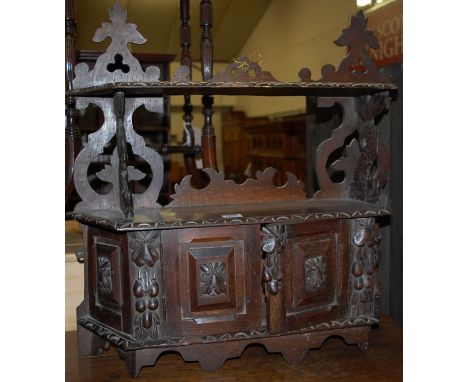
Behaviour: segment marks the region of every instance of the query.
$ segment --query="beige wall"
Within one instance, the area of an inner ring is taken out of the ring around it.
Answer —
[[[340,36],[342,30],[349,24],[351,16],[356,13],[357,9],[355,0],[273,0],[269,7],[241,50],[239,55],[250,55],[254,52],[260,53],[263,57],[263,68],[271,72],[278,80],[287,82],[299,80],[298,73],[302,67],[309,67],[312,72],[312,79],[319,79],[321,75],[321,67],[328,63],[336,65],[344,58],[346,53],[345,48],[338,47],[332,42]],[[248,116],[272,115],[279,113],[295,113],[305,111],[305,97],[238,97],[236,104],[236,109],[245,111]]]

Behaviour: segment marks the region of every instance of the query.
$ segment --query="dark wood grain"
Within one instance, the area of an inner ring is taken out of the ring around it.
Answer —
[[[222,369],[212,372],[204,372],[196,362],[184,362],[178,354],[163,354],[154,368],[143,368],[138,377],[141,382],[163,380],[167,382],[202,381],[287,381],[347,381],[358,380],[362,382],[391,382],[403,380],[402,328],[387,316],[382,316],[379,328],[371,330],[371,348],[367,354],[363,354],[354,346],[348,346],[339,338],[330,338],[317,350],[309,351],[304,361],[296,366],[283,361],[281,354],[270,354],[260,345],[250,345],[239,358],[227,360]],[[65,377],[67,382],[132,381],[136,381],[129,376],[124,362],[120,361],[114,348],[99,357],[78,357],[76,332],[66,332],[65,341]]]

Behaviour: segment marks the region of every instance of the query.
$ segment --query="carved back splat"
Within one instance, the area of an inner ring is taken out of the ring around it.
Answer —
[[[109,11],[110,22],[105,22],[97,30],[93,38],[96,43],[102,41],[107,37],[111,38],[112,42],[104,54],[99,57],[92,71],[85,62],[76,65],[73,85],[75,89],[122,81],[159,81],[159,67],[152,66],[143,71],[137,59],[132,56],[128,48],[129,43],[143,44],[146,40],[137,30],[135,25],[126,22],[127,12],[121,8],[117,0],[113,7]],[[104,122],[100,129],[89,135],[87,146],[81,151],[76,160],[75,166],[74,181],[77,192],[82,200],[75,208],[75,212],[97,209],[120,209],[119,198],[120,188],[117,150],[113,153],[110,165],[106,165],[104,169],[96,174],[99,179],[112,184],[112,190],[106,194],[98,194],[90,185],[88,179],[88,168],[94,158],[103,153],[104,148],[111,140],[116,133],[116,116],[112,98],[78,97],[76,103],[76,109],[86,109],[90,103],[97,105],[104,113]],[[155,207],[163,179],[163,162],[159,154],[145,145],[143,138],[134,131],[132,123],[132,114],[139,106],[144,105],[148,111],[163,113],[163,98],[127,98],[125,102],[125,108],[123,118],[126,142],[130,144],[134,154],[141,157],[151,166],[152,180],[146,191],[140,194],[132,194],[134,207]],[[128,181],[143,179],[145,175],[132,166],[128,166]]]

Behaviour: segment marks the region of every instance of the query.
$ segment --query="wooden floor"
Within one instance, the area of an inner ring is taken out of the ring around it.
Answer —
[[[240,358],[227,360],[222,368],[213,372],[204,372],[196,362],[185,363],[178,354],[165,354],[160,357],[155,367],[144,367],[136,380],[145,381],[183,382],[188,381],[253,381],[258,382],[269,381],[302,381],[357,381],[361,382],[372,381],[402,381],[402,328],[390,318],[383,316],[379,327],[371,331],[370,350],[368,354],[361,353],[356,346],[346,345],[340,338],[330,338],[317,350],[311,350],[305,360],[300,365],[290,365],[283,360],[280,354],[269,354],[261,345],[250,345]],[[76,331],[66,332],[66,382],[85,381],[136,381],[128,373],[124,362],[118,356],[114,349],[108,350],[104,356],[77,358]]]

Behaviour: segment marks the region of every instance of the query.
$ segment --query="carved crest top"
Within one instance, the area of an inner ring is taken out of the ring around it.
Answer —
[[[76,89],[110,83],[125,81],[159,81],[160,69],[155,66],[148,67],[145,72],[136,58],[132,56],[128,48],[128,43],[142,44],[148,41],[137,30],[136,24],[127,23],[127,11],[121,8],[119,1],[117,0],[112,7],[108,11],[110,22],[104,22],[96,31],[92,40],[99,43],[108,37],[111,39],[111,43],[105,52],[98,58],[93,70],[90,71],[87,63],[81,63],[75,66],[75,73],[76,77],[73,81],[73,87]]]
[[[342,82],[375,82],[386,83],[390,82],[390,78],[381,71],[376,65],[370,56],[368,50],[371,49],[378,49],[379,45],[378,41],[373,32],[367,30],[368,21],[365,17],[363,12],[359,11],[356,15],[351,17],[351,25],[343,30],[341,36],[333,42],[338,46],[344,46],[348,47],[348,55],[341,63],[337,71],[333,65],[325,65],[322,69],[322,77],[321,81]]]

